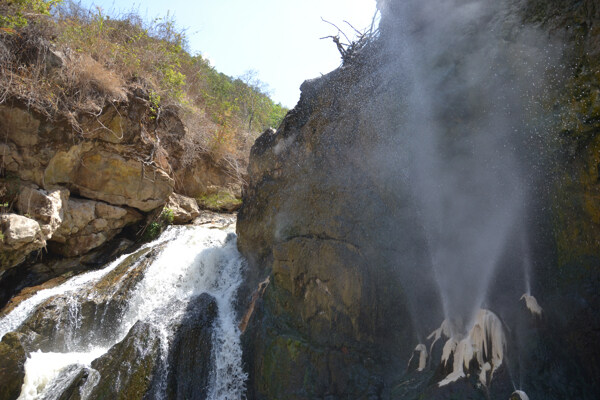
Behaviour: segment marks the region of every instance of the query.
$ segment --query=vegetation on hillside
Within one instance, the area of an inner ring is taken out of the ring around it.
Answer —
[[[4,0],[0,4],[0,103],[12,98],[22,102],[51,118],[66,116],[76,129],[81,115],[98,115],[108,106],[126,100],[130,93],[143,93],[156,119],[160,117],[161,109],[176,107],[187,128],[186,147],[189,151],[204,151],[218,158],[227,157],[244,158],[258,133],[270,126],[277,126],[287,111],[283,106],[272,101],[254,74],[250,73],[238,78],[232,78],[216,71],[203,56],[189,54],[184,32],[177,29],[172,18],[168,17],[145,21],[135,13],[118,16],[108,16],[100,9],[88,10],[73,2],[58,0]]]

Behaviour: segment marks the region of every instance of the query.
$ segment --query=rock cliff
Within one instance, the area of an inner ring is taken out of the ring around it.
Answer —
[[[402,1],[378,1],[382,14],[380,34],[349,61],[328,75],[303,83],[301,99],[277,130],[266,131],[252,147],[247,184],[238,218],[238,248],[249,260],[247,299],[252,298],[252,313],[243,337],[249,374],[248,397],[257,399],[356,398],[509,398],[513,390],[510,374],[518,374],[525,393],[538,398],[593,398],[598,389],[594,377],[598,375],[598,305],[598,187],[598,122],[600,10],[594,1],[572,2],[506,1],[509,18],[502,26],[520,26],[502,37],[502,43],[515,42],[519,30],[533,29],[550,43],[565,43],[554,62],[559,72],[536,102],[541,110],[524,125],[534,125],[532,140],[521,140],[516,148],[532,194],[525,207],[527,215],[509,235],[501,263],[519,263],[531,256],[532,289],[545,311],[539,320],[518,303],[518,277],[499,274],[493,278],[488,301],[496,305],[503,324],[520,327],[509,334],[508,360],[494,375],[491,386],[482,389],[473,365],[465,366],[468,378],[442,388],[434,384],[451,372],[431,360],[424,373],[406,368],[415,347],[441,322],[443,309],[433,277],[427,235],[422,226],[418,202],[411,193],[407,161],[392,149],[406,149],[420,132],[407,128],[402,70],[394,42],[406,25],[398,24],[404,6]],[[444,100],[439,117],[452,135],[459,131],[461,124],[471,124],[490,99],[463,96],[446,83],[459,78],[466,61],[452,53],[434,66],[445,75],[436,98]],[[516,250],[521,236],[516,230],[529,232],[530,251]],[[431,359],[440,359],[442,348],[432,348]],[[409,29],[426,30],[427,15],[422,24]],[[541,73],[552,75],[554,66],[546,66]],[[469,34],[482,28],[470,25],[465,31]],[[460,2],[475,7],[486,2]]]
[[[414,346],[417,330],[434,328],[435,313],[420,319],[415,317],[408,297],[429,305],[432,310],[439,309],[439,299],[428,294],[434,291],[427,265],[426,242],[411,198],[396,170],[378,156],[378,152],[394,141],[395,120],[381,115],[394,115],[399,111],[388,89],[393,82],[377,67],[386,58],[375,42],[353,62],[321,78],[303,83],[301,99],[277,131],[266,131],[256,142],[252,150],[249,168],[250,179],[238,217],[239,248],[251,263],[250,287],[271,275],[271,281],[245,333],[247,359],[250,377],[249,396],[253,398],[380,398],[386,390],[386,382],[392,371],[403,370]],[[421,293],[412,289],[423,288]]]
[[[128,98],[111,103],[97,115],[82,113],[76,116],[49,115],[10,98],[0,105],[0,131],[4,136],[0,149],[2,160],[0,182],[2,236],[0,243],[0,281],[3,289],[1,305],[25,285],[37,284],[58,274],[89,267],[92,256],[87,261],[80,258],[93,251],[105,249],[107,244],[127,227],[137,227],[136,232],[153,221],[164,206],[170,209],[175,223],[188,223],[200,214],[195,198],[219,191],[226,192],[234,199],[240,189],[240,177],[215,161],[206,153],[197,153],[182,166],[183,142],[187,130],[175,109],[164,109],[159,118],[152,109],[147,92],[132,88]],[[67,257],[73,260],[70,267],[60,268],[53,273],[36,273],[33,261],[39,261],[52,263],[56,257]]]

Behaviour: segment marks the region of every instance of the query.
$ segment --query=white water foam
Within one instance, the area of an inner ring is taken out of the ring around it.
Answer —
[[[0,320],[0,339],[7,333],[15,330],[29,317],[42,302],[54,296],[67,294],[68,293],[73,293],[87,286],[95,283],[114,269],[125,259],[132,254],[126,254],[109,263],[105,268],[75,276],[57,287],[41,290],[31,297],[23,301],[8,314]],[[153,242],[146,244],[143,248],[151,247],[156,245],[173,239],[175,232],[169,232]]]
[[[48,384],[51,383],[62,370],[67,367],[75,364],[89,367],[92,361],[106,352],[109,349],[103,348],[97,348],[88,352],[82,353],[58,353],[50,352],[46,353],[39,351],[31,353],[25,364],[25,378],[20,395],[18,400],[34,400],[39,398]]]
[[[133,291],[120,326],[115,332],[112,344],[116,344],[124,338],[132,326],[140,319],[159,328],[162,334],[163,357],[165,361],[173,326],[182,318],[188,302],[197,295],[208,293],[215,298],[218,308],[218,314],[213,335],[213,346],[215,365],[209,390],[209,399],[239,399],[243,397],[247,375],[243,371],[241,359],[240,333],[233,305],[236,292],[241,282],[241,272],[244,262],[237,250],[235,235],[231,226],[228,230],[210,229],[203,227],[170,227],[158,240],[144,247],[169,242],[144,272],[144,276]],[[106,353],[107,349],[94,349],[85,353],[32,353],[26,364],[26,383],[23,387],[21,399],[38,399],[45,388],[68,367],[74,364],[88,365],[92,360]],[[41,291],[21,304],[0,321],[3,334],[19,327],[34,311],[37,306],[52,296],[73,293],[97,282],[116,267],[129,255],[124,255],[102,270],[78,276],[55,288]],[[75,319],[81,318],[79,312],[68,312]],[[69,329],[78,327],[78,321],[73,321]],[[78,305],[69,305],[76,311]]]
[[[200,227],[183,229],[176,240],[171,242],[146,271],[144,277],[137,287],[128,304],[119,335],[120,341],[137,320],[148,321],[159,327],[165,338],[172,334],[170,327],[182,318],[185,307],[181,306],[182,302],[186,304],[194,297],[206,292],[215,298],[218,308],[218,314],[214,334],[215,369],[212,383],[209,393],[209,399],[238,399],[242,397],[246,376],[241,365],[240,333],[233,305],[236,292],[241,283],[241,270],[243,266],[243,260],[237,250],[235,236],[231,229],[225,231]]]

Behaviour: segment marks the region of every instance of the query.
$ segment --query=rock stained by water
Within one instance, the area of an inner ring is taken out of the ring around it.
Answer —
[[[597,147],[597,125],[598,43],[598,9],[593,1],[555,3],[539,1],[386,1],[378,1],[382,14],[379,37],[363,49],[357,57],[329,75],[303,83],[301,100],[276,131],[265,131],[252,149],[249,171],[250,179],[238,221],[239,247],[250,263],[248,294],[267,276],[272,281],[258,302],[243,338],[250,378],[248,396],[259,399],[280,398],[509,398],[517,387],[537,398],[596,398],[598,358],[586,356],[584,336],[597,337],[583,322],[600,327],[593,305],[598,305],[597,233]],[[429,363],[423,370],[408,361],[425,353],[412,350],[443,320],[452,321],[455,332],[446,332],[447,352],[438,344],[429,350]],[[544,307],[544,319],[531,299],[518,303],[523,292],[533,292]],[[476,324],[480,307],[493,311]],[[565,312],[578,327],[562,324]],[[569,283],[560,279],[568,270]]]

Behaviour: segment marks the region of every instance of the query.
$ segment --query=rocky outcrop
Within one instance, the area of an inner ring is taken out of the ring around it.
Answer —
[[[26,353],[20,342],[19,335],[15,333],[8,333],[2,339],[0,343],[0,381],[2,384],[0,387],[0,400],[15,400],[19,396],[25,375],[24,365],[26,360]]]
[[[6,228],[6,234],[3,246],[7,259],[3,264],[3,268],[9,268],[21,262],[28,253],[45,247],[48,242],[49,248],[54,253],[69,257],[74,257],[82,255],[100,246],[118,234],[124,227],[142,219],[142,215],[133,209],[120,207],[97,201],[71,198],[68,190],[63,188],[47,190],[39,188],[34,185],[28,185],[20,188],[16,203],[17,210],[27,217],[14,214],[10,216],[3,216]]]
[[[46,244],[42,231],[38,222],[30,218],[16,214],[0,215],[0,222],[2,229],[2,240],[0,243],[0,270],[4,270],[12,267],[24,261],[26,256],[32,252],[43,248]]]
[[[174,193],[169,197],[167,204],[164,206],[173,212],[173,224],[185,224],[190,222],[200,215],[200,211],[197,202],[192,198],[188,197]]]
[[[173,209],[175,223],[188,223],[198,216],[197,201],[174,194],[177,181],[177,192],[199,197],[217,190],[233,191],[232,198],[239,207],[240,177],[232,173],[233,167],[220,166],[206,154],[186,154],[183,143],[187,131],[176,110],[168,107],[161,108],[160,119],[154,114],[147,93],[134,87],[126,98],[113,101],[96,115],[87,114],[49,115],[47,110],[39,110],[8,98],[0,106],[0,130],[6,137],[0,145],[1,169],[0,174],[0,206],[24,217],[3,216],[6,240],[0,244],[0,270],[10,269],[23,262],[30,253],[43,249],[43,257],[80,257],[106,245],[126,227],[153,218],[153,211],[163,207],[171,199],[168,207]],[[0,276],[1,286],[14,285],[15,276],[32,275],[29,270],[18,274],[12,272],[9,283],[7,276]],[[49,53],[48,60],[52,69],[61,68],[60,57]],[[186,165],[181,161],[186,155]]]
[[[87,253],[91,250],[100,246],[120,232],[125,226],[141,220],[143,215],[133,209],[114,206],[103,202],[79,199],[69,199],[66,210],[66,218],[59,228],[51,238],[50,249],[59,254],[69,257],[78,256]]]
[[[417,282],[425,293],[432,292],[425,255],[425,239],[417,221],[409,194],[398,185],[396,170],[386,167],[376,153],[379,146],[386,146],[386,136],[395,130],[394,121],[383,119],[373,109],[372,99],[387,95],[390,83],[385,77],[371,74],[379,60],[377,54],[369,52],[361,61],[337,70],[322,78],[303,83],[300,102],[287,116],[277,132],[268,131],[258,138],[252,150],[249,168],[249,184],[244,193],[244,203],[238,215],[238,247],[250,261],[248,294],[269,274],[271,280],[244,334],[245,348],[250,377],[249,396],[255,398],[377,398],[384,393],[388,371],[404,369],[414,347],[416,324],[430,325],[437,315],[417,321],[411,314],[409,295],[436,310],[437,299],[411,292],[410,282]]]
[[[528,176],[535,188],[529,205],[531,214],[520,227],[531,235],[532,291],[544,309],[543,318],[517,312],[520,293],[507,301],[521,282],[516,276],[507,277],[514,287],[503,286],[501,277],[495,275],[488,301],[498,301],[500,319],[510,327],[528,326],[528,333],[508,338],[507,362],[495,372],[493,380],[483,389],[476,368],[464,374],[469,376],[441,388],[434,384],[451,372],[435,363],[420,371],[405,369],[416,345],[443,319],[435,285],[431,281],[429,245],[408,187],[416,175],[407,174],[407,162],[392,149],[407,149],[407,136],[419,137],[426,125],[401,125],[411,111],[402,98],[409,90],[444,101],[424,118],[439,119],[448,133],[440,147],[451,146],[453,137],[469,126],[482,103],[481,92],[465,90],[474,96],[456,96],[455,78],[461,88],[469,86],[455,74],[468,62],[443,52],[432,68],[442,77],[432,85],[413,88],[401,79],[403,65],[396,57],[407,27],[399,17],[408,2],[390,0],[378,2],[384,10],[380,36],[336,71],[303,84],[300,102],[287,116],[277,131],[268,131],[258,138],[251,152],[248,183],[238,218],[238,248],[249,259],[248,282],[244,298],[255,305],[243,337],[249,374],[249,397],[258,399],[293,398],[509,398],[513,390],[508,372],[521,371],[523,390],[534,398],[593,398],[598,391],[594,376],[598,375],[598,288],[598,159],[598,42],[598,7],[592,2],[507,2],[512,7],[523,6],[509,18],[533,23],[544,32],[551,32],[568,43],[563,60],[556,63],[572,66],[564,80],[552,80],[545,94],[553,110],[536,120],[545,137],[520,141],[518,151],[522,163],[538,180]],[[500,263],[523,262],[527,252],[514,252],[516,238],[510,238]],[[409,30],[416,36],[436,19],[427,14]],[[271,283],[258,301],[249,294],[268,276]],[[479,32],[480,26],[467,25],[458,34]],[[501,39],[502,44],[514,40],[515,30]],[[442,348],[433,348],[431,358],[440,359]],[[462,77],[476,87],[480,83],[471,75]],[[466,141],[460,150],[468,152],[474,142]],[[554,365],[547,371],[539,371],[540,365]],[[415,313],[415,308],[434,314]],[[494,2],[476,2],[483,7]],[[500,71],[505,64],[493,65]]]

